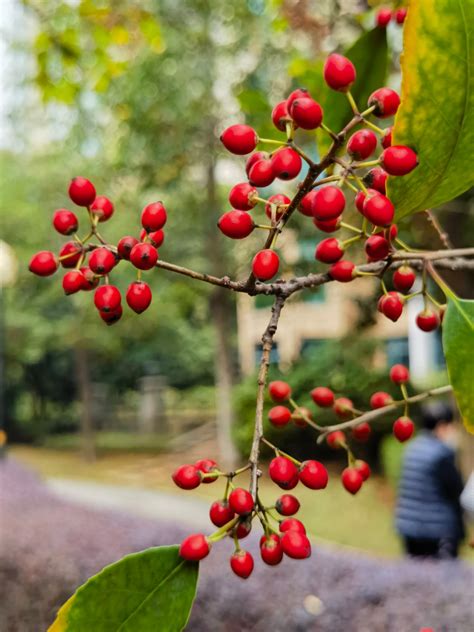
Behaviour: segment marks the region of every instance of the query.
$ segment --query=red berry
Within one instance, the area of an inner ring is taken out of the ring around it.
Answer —
[[[251,168],[249,174],[249,180],[250,184],[260,187],[264,187],[268,186],[273,182],[275,177],[272,166],[272,162],[268,159],[269,160],[261,160],[256,162]]]
[[[321,124],[323,116],[323,111],[319,103],[310,98],[306,97],[304,98],[298,98],[294,100],[291,106],[290,113],[296,124],[301,128],[307,130],[313,130],[319,127]]]
[[[219,500],[212,503],[209,514],[211,522],[218,527],[222,527],[233,519],[235,514],[229,506],[228,502],[224,500],[224,501]]]
[[[296,177],[300,173],[302,166],[302,160],[299,154],[290,148],[285,148],[277,150],[272,156],[271,164],[274,176],[282,180],[290,180]]]
[[[404,23],[407,13],[407,9],[403,7],[398,9],[394,12],[394,16],[396,23],[400,25]]]
[[[289,112],[290,111],[293,104],[296,99],[303,99],[307,98],[311,99],[311,97],[307,89],[302,88],[298,88],[291,92],[286,101],[286,104]]]
[[[404,300],[402,296],[397,292],[388,292],[387,294],[382,296],[379,302],[379,311],[393,322],[395,322],[399,319],[402,314],[404,305]]]
[[[386,128],[383,135],[381,139],[381,144],[384,149],[385,149],[391,146],[392,140],[392,133],[393,127],[391,126],[387,128]]]
[[[294,530],[290,530],[285,532],[281,539],[281,544],[283,551],[288,557],[296,559],[304,559],[310,557],[311,553],[311,545],[309,540],[305,534]]]
[[[72,179],[69,188],[69,196],[72,201],[79,206],[83,206],[86,207],[92,204],[96,196],[96,191],[92,183],[88,179],[81,177],[76,177]]]
[[[94,273],[102,275],[107,274],[112,270],[116,263],[116,258],[113,252],[112,252],[107,248],[103,247],[99,247],[92,252],[89,258],[89,266]]]
[[[374,225],[383,227],[388,226],[392,223],[395,210],[391,201],[384,195],[375,190],[369,189],[369,193],[365,197],[363,205],[363,215]]]
[[[408,368],[401,364],[397,364],[392,366],[390,370],[390,380],[396,384],[403,384],[408,382],[410,378]]]
[[[259,161],[264,160],[268,160],[270,156],[268,152],[256,151],[250,155],[247,159],[245,168],[247,176],[249,176],[250,171],[254,164],[255,164]]]
[[[208,555],[210,550],[210,545],[206,537],[201,534],[194,534],[187,537],[180,545],[179,554],[182,558],[188,561],[199,561]]]
[[[292,415],[290,410],[284,406],[279,405],[271,408],[268,414],[268,419],[273,425],[278,427],[283,426],[287,424],[291,421]]]
[[[147,205],[143,210],[141,216],[141,222],[144,229],[148,232],[156,231],[162,229],[166,222],[167,218],[167,214],[165,208],[161,202],[156,202]]]
[[[389,253],[390,249],[390,245],[387,239],[381,235],[377,234],[369,236],[365,243],[365,250],[368,257],[373,261],[377,261],[385,259]]]
[[[370,405],[372,409],[376,409],[384,407],[392,403],[393,399],[390,394],[382,391],[372,393],[370,400]]]
[[[371,471],[370,466],[364,461],[360,459],[355,460],[355,468],[359,473],[362,477],[363,481],[365,481],[370,477]]]
[[[107,197],[103,196],[97,196],[91,206],[91,212],[99,218],[99,222],[103,222],[108,220],[112,216],[114,212],[114,208],[113,204]]]
[[[352,428],[352,436],[358,441],[363,442],[367,441],[371,433],[371,427],[366,421]]]
[[[283,555],[283,549],[280,542],[280,539],[276,540],[272,538],[266,538],[260,546],[260,551],[262,559],[265,563],[272,566],[280,563],[282,559]]]
[[[222,233],[228,237],[235,239],[242,239],[247,237],[254,230],[255,226],[253,219],[247,212],[239,210],[232,210],[222,215],[218,222],[218,226]]]
[[[217,463],[212,459],[201,459],[196,461],[194,465],[204,474],[208,474],[212,473],[218,469]],[[206,484],[212,483],[218,479],[218,474],[217,475],[203,477],[202,482]]]
[[[283,489],[293,489],[297,484],[299,479],[298,476],[298,470],[295,464],[287,458],[282,456],[273,458],[269,465],[269,475],[273,482]]]
[[[397,440],[401,442],[404,442],[411,438],[414,431],[414,424],[412,420],[406,416],[402,416],[395,421],[393,425],[393,433]]]
[[[362,486],[363,482],[363,478],[360,472],[354,467],[348,467],[343,470],[341,477],[341,480],[344,487],[347,491],[354,495],[359,491]]]
[[[353,407],[354,409],[353,402],[348,398],[344,397],[340,397],[335,400],[333,408],[336,415],[343,419],[351,418],[353,414]]]
[[[363,208],[366,197],[365,193],[363,191],[359,191],[356,195],[354,200],[356,208],[362,215],[363,213]]]
[[[141,270],[148,270],[154,267],[158,259],[158,253],[155,247],[147,243],[137,243],[132,249],[130,253],[130,261],[135,267]]]
[[[346,260],[342,260],[335,263],[330,267],[329,271],[329,275],[335,280],[343,283],[352,281],[356,276],[354,272],[356,267],[354,263]]]
[[[77,243],[71,241],[64,244],[60,250],[59,254],[60,262],[63,268],[74,268],[81,258],[82,254],[82,250],[81,246]]]
[[[372,114],[380,118],[386,118],[396,114],[400,103],[400,98],[396,91],[386,87],[378,89],[371,94],[368,100],[368,107],[376,106]]]
[[[258,252],[255,256],[252,262],[252,272],[257,279],[261,281],[266,281],[271,279],[277,274],[279,267],[279,258],[276,252],[270,249],[265,249]]]
[[[388,176],[387,172],[383,169],[379,167],[375,167],[366,174],[363,179],[365,184],[371,188],[383,194],[387,193],[386,192],[386,181]]]
[[[149,306],[152,300],[152,293],[149,285],[142,281],[135,281],[130,284],[127,290],[126,297],[127,303],[132,310],[139,314],[146,310]]]
[[[252,497],[249,491],[243,488],[236,488],[229,494],[229,505],[232,510],[236,513],[240,515],[245,515],[250,514],[254,507],[254,502]]]
[[[418,157],[415,151],[414,151],[409,147],[401,145],[394,145],[396,146],[391,146],[384,150],[381,156],[381,164],[387,173],[394,176],[402,176],[411,172],[418,164]]]
[[[199,469],[193,465],[189,464],[185,464],[176,469],[172,476],[172,478],[176,485],[181,488],[186,490],[190,490],[195,488],[199,486],[202,481],[201,473]]]
[[[229,536],[234,537],[234,533],[239,540],[243,539],[249,535],[251,531],[252,527],[251,520],[247,519],[241,519],[236,526],[230,533],[229,531]]]
[[[343,448],[346,444],[346,439],[345,435],[343,431],[333,431],[327,435],[326,440],[330,448],[335,449]]]
[[[82,290],[85,291],[90,291],[96,288],[100,280],[98,276],[94,274],[92,270],[86,266],[79,268],[82,274],[84,279]]]
[[[128,260],[130,259],[130,253],[134,246],[139,243],[139,240],[132,236],[124,236],[119,240],[117,247],[118,255],[122,258]]]
[[[392,16],[392,12],[391,9],[387,8],[382,8],[377,11],[376,16],[376,25],[383,28],[387,26],[391,20]]]
[[[324,221],[334,219],[340,216],[344,210],[346,201],[344,194],[340,188],[335,186],[329,185],[330,186],[325,186],[317,190],[313,199],[313,208],[312,206],[313,215],[317,220]]]
[[[291,396],[291,387],[287,383],[283,381],[277,380],[269,383],[268,390],[270,396],[274,402],[282,402],[288,400]]]
[[[121,301],[121,294],[117,287],[109,284],[102,285],[97,288],[94,294],[94,304],[97,309],[102,312],[112,312],[119,308]]]
[[[288,205],[292,201],[285,195],[281,194],[271,195],[269,199],[268,197],[268,202],[265,206],[265,212],[268,218],[273,220],[272,213],[272,205],[275,210],[275,221],[278,221],[283,215],[286,209],[281,207]]]
[[[99,311],[99,315],[102,320],[109,326],[113,325],[121,319],[123,312],[122,306],[120,304],[117,309],[109,312],[103,311]]]
[[[299,204],[298,209],[302,214],[309,217],[313,217],[313,202],[317,192],[314,190],[312,190],[303,197]]]
[[[291,516],[298,512],[300,505],[298,499],[294,496],[290,494],[284,494],[279,497],[275,504],[276,509],[278,513],[284,516]]]
[[[356,160],[363,160],[369,157],[375,150],[377,146],[377,138],[374,132],[371,130],[362,129],[352,134],[347,143],[347,151],[352,158]]]
[[[416,277],[415,273],[412,268],[406,265],[403,265],[395,271],[392,278],[394,287],[401,292],[408,292],[412,287],[415,281]]]
[[[338,54],[331,54],[327,59],[324,65],[324,71],[323,69],[324,78],[329,87],[335,90],[345,92],[349,90],[356,77],[356,71],[354,66],[348,58]]]
[[[315,218],[313,220],[314,225],[320,230],[327,233],[331,233],[334,232],[340,228],[341,221],[342,221],[341,217],[337,217],[337,218],[329,220],[322,221]]]
[[[148,238],[151,244],[156,248],[158,248],[163,244],[165,236],[164,231],[162,229],[148,233]],[[146,237],[146,230],[142,229],[145,234]]]
[[[333,392],[327,387],[320,386],[313,389],[310,394],[315,404],[321,407],[331,407],[334,403],[335,398]]]
[[[433,311],[429,309],[425,309],[417,315],[416,319],[416,323],[419,328],[420,329],[425,332],[430,332],[438,328],[440,321],[438,314]]]
[[[264,533],[261,537],[259,543],[260,547],[261,546],[266,542],[271,540],[275,542],[280,542],[280,536],[275,533],[266,534]]]
[[[307,419],[312,419],[311,411],[307,408],[303,407],[299,407],[295,409],[292,415],[292,419],[295,425],[299,427],[307,427]]]
[[[328,481],[328,472],[323,464],[315,460],[307,460],[301,464],[299,472],[299,480],[308,488],[317,490],[326,488]]]
[[[58,260],[52,251],[41,251],[32,256],[29,265],[29,271],[39,276],[49,276],[55,273],[58,267]]]
[[[258,138],[257,134],[253,128],[247,125],[238,125],[240,124],[228,127],[219,138],[228,151],[234,154],[243,155],[250,153],[254,150],[258,142]]]
[[[72,212],[66,209],[59,209],[54,212],[53,217],[53,225],[57,232],[64,235],[68,235],[73,233],[77,231],[78,227],[78,220],[76,215]]]
[[[257,189],[253,186],[246,182],[237,184],[232,188],[229,194],[229,203],[236,209],[246,211],[251,210],[258,202],[252,198],[259,195]]]
[[[247,551],[243,550],[239,550],[234,552],[230,559],[230,564],[233,571],[236,575],[244,579],[248,578],[252,572],[254,567],[254,561],[252,555]]]
[[[328,238],[321,241],[318,245],[316,249],[315,256],[316,259],[324,263],[334,263],[340,259],[341,259],[344,254],[342,244],[338,239],[334,238]]]
[[[64,291],[66,295],[69,295],[77,292],[83,289],[85,281],[83,274],[78,270],[72,270],[67,272],[63,278],[62,285]]]
[[[271,116],[273,124],[278,130],[284,132],[286,129],[286,123],[291,121],[291,117],[288,111],[287,101],[280,102],[273,108]]]
[[[306,530],[303,523],[299,520],[294,518],[286,518],[280,522],[279,528],[281,533],[285,533],[289,531],[295,531],[302,534],[306,534]]]

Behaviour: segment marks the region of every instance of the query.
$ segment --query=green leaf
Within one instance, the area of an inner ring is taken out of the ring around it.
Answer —
[[[450,299],[448,301],[448,307],[443,322],[443,345],[450,381],[466,428],[469,432],[474,434],[474,333],[474,300]]]
[[[142,552],[126,556],[121,560],[104,568],[101,572],[89,579],[61,608],[48,632],[84,632],[88,630],[96,632],[159,632],[181,632],[187,623],[195,596],[198,576],[198,564],[187,562],[179,557],[178,546],[151,548]]]
[[[474,0],[412,0],[404,28],[404,43],[402,61],[402,79],[401,104],[395,120],[393,136],[393,145],[409,145],[418,152],[419,165],[413,172],[403,177],[390,177],[388,181],[388,194],[395,206],[397,220],[413,213],[441,205],[467,190],[474,184],[474,170],[472,164],[474,152],[474,77],[472,52],[474,48]]]
[[[350,48],[344,53],[353,63],[357,72],[357,77],[351,89],[352,94],[360,111],[366,110],[368,98],[373,91],[385,84],[387,74],[388,56],[386,29],[376,28],[362,34]],[[337,134],[352,118],[352,110],[346,96],[342,93],[331,90],[325,86],[326,97],[322,101],[324,112],[324,123]],[[321,131],[318,135],[318,144],[321,154],[325,153],[331,144],[331,140],[325,132]]]

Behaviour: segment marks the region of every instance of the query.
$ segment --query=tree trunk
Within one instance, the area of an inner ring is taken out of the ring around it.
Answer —
[[[81,404],[80,423],[81,447],[82,454],[85,461],[91,462],[96,459],[96,452],[91,403],[91,390],[87,349],[79,343],[74,349],[76,372],[76,381]]]

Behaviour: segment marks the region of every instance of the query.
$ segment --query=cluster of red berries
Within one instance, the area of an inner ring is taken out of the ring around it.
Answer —
[[[77,234],[79,223],[77,215],[68,209],[57,209],[53,215],[53,225],[57,232],[65,236],[73,236],[73,240],[66,242],[60,250],[58,255],[50,251],[42,251],[37,253],[30,259],[29,270],[38,276],[49,276],[55,273],[60,265],[67,270],[62,281],[64,292],[68,295],[83,291],[94,291],[94,303],[102,320],[110,326],[122,317],[122,297],[118,288],[110,283],[108,278],[113,269],[123,260],[127,260],[138,270],[137,279],[129,285],[126,294],[126,301],[129,307],[137,313],[141,313],[147,309],[152,300],[152,293],[149,285],[141,280],[141,272],[153,268],[158,260],[158,249],[164,241],[163,228],[167,219],[166,209],[160,201],[147,205],[143,210],[141,216],[142,229],[139,238],[125,236],[120,239],[116,247],[106,243],[98,231],[98,224],[109,220],[114,212],[114,205],[106,196],[97,196],[94,185],[87,178],[77,177],[70,182],[69,195],[72,202],[87,209],[90,230],[82,239]],[[97,237],[99,244],[90,241],[93,237]]]
[[[375,19],[377,26],[384,28],[392,21],[399,25],[403,24],[407,15],[407,7],[401,7],[395,10],[387,7],[382,7],[376,12]]]

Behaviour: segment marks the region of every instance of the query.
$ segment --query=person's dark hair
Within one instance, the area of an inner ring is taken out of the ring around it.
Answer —
[[[422,424],[425,429],[432,430],[441,422],[450,423],[453,421],[453,408],[449,403],[441,401],[432,401],[421,406],[421,418]]]

